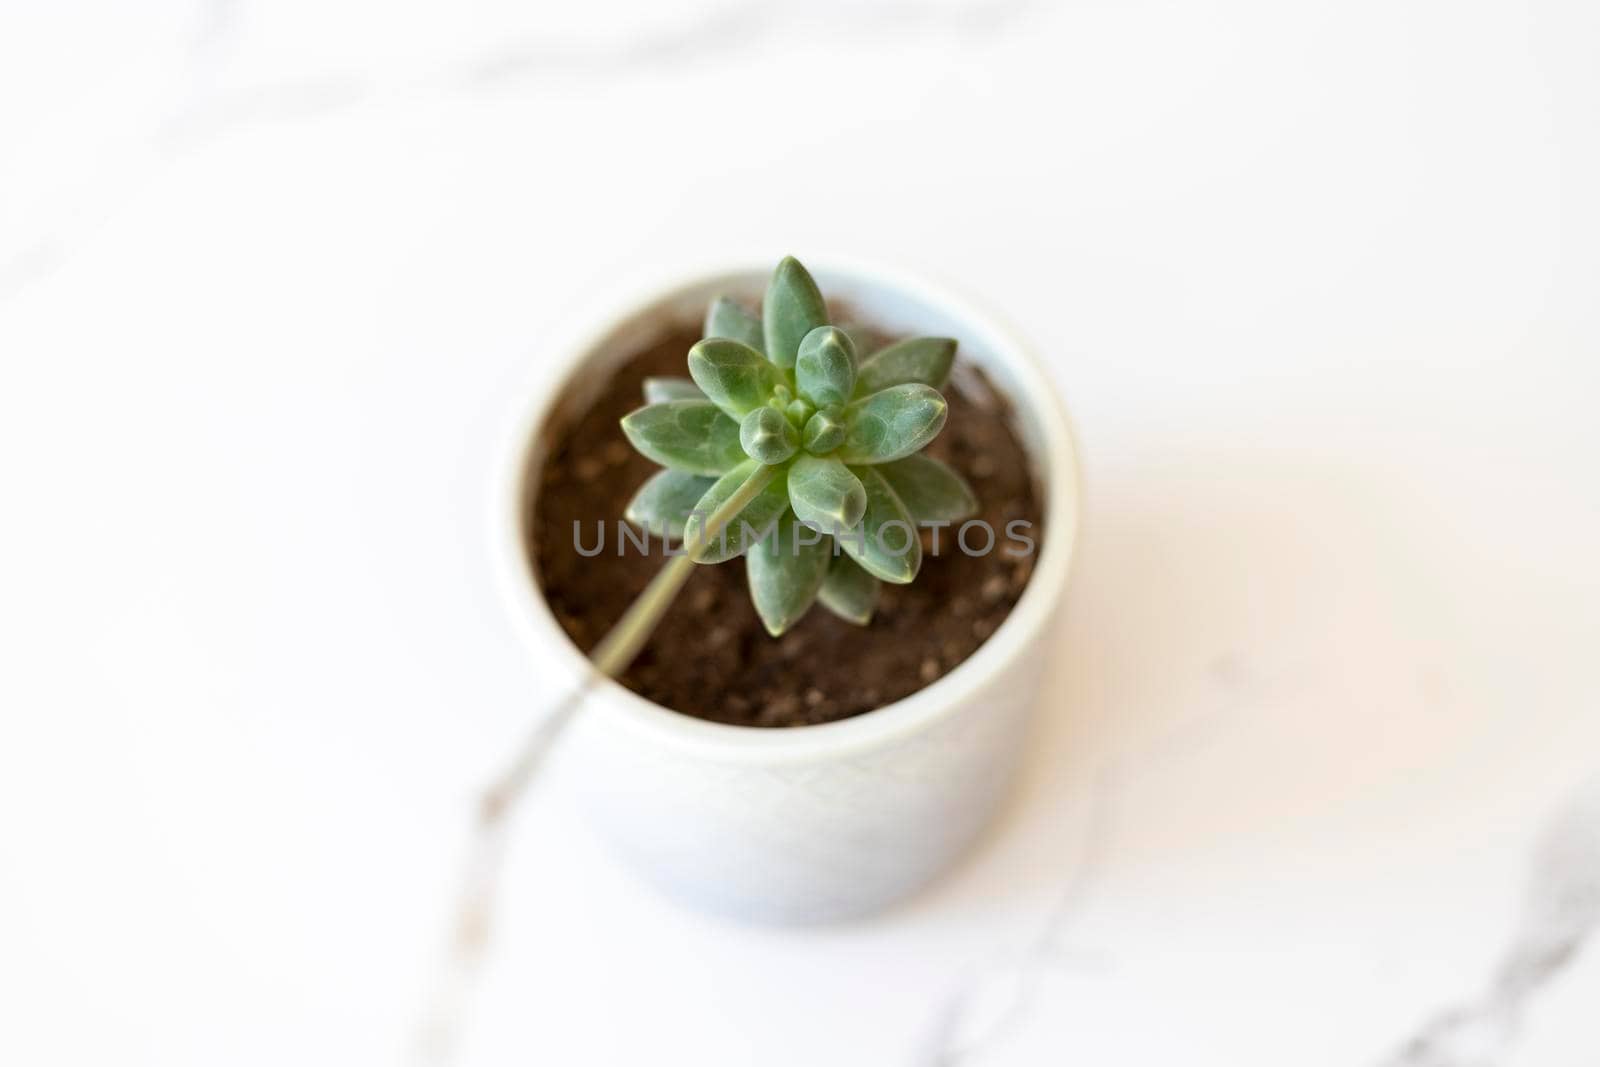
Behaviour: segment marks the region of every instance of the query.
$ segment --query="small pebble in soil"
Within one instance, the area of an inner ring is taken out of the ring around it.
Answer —
[[[763,724],[782,724],[795,719],[800,711],[801,705],[798,698],[792,694],[784,694],[770,701],[760,712],[759,719]]]

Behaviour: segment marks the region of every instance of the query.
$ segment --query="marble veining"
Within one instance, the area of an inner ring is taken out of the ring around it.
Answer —
[[[1530,1002],[1576,960],[1600,925],[1600,783],[1596,783],[1565,804],[1544,827],[1533,851],[1519,919],[1486,984],[1477,995],[1437,1013],[1402,1044],[1383,1067],[1496,1067],[1513,1047]]]
[[[346,67],[308,75],[258,77],[239,83],[228,76],[232,53],[247,30],[248,5],[240,0],[210,0],[197,6],[174,101],[166,112],[155,116],[121,156],[102,168],[103,176],[73,209],[83,219],[73,225],[48,219],[34,226],[35,236],[17,251],[0,249],[0,301],[58,266],[82,237],[105,219],[151,170],[241,127],[257,123],[302,120],[343,112],[376,98],[410,101],[446,99],[466,94],[527,92],[553,83],[586,82],[653,69],[666,76],[743,53],[807,43],[823,31],[831,37],[890,34],[901,44],[930,40],[956,40],[970,46],[1012,29],[1036,7],[1039,0],[868,0],[799,7],[776,0],[698,5],[674,19],[636,29],[620,28],[595,38],[525,33],[511,43],[486,43],[470,54],[419,62],[400,73],[378,73],[363,64],[358,47],[350,50]]]
[[[1224,655],[1211,661],[1204,684],[1217,699],[1212,707],[1193,713],[1179,725],[1145,746],[1106,757],[1092,773],[1082,801],[1087,812],[1078,853],[1064,864],[1061,889],[1032,937],[1018,952],[1001,952],[965,977],[935,1013],[921,1044],[917,1062],[928,1067],[953,1067],[978,1060],[996,1047],[1037,1008],[1042,978],[1053,969],[1092,969],[1103,961],[1099,954],[1086,952],[1068,942],[1069,933],[1091,899],[1106,867],[1115,859],[1117,809],[1142,778],[1166,764],[1196,754],[1254,710],[1300,686],[1301,671],[1285,671],[1270,679],[1253,679],[1234,656]]]

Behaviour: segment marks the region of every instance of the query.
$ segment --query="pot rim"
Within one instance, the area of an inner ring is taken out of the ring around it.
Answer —
[[[650,702],[610,678],[597,676],[579,710],[625,729],[646,732],[658,741],[720,758],[771,763],[839,756],[915,734],[953,714],[990,680],[1005,673],[1049,626],[1064,592],[1076,546],[1081,505],[1081,471],[1076,437],[1062,400],[1032,347],[993,313],[931,280],[882,265],[835,257],[817,257],[815,275],[847,278],[857,286],[887,289],[941,310],[961,322],[968,333],[957,340],[982,338],[983,345],[1014,379],[1007,399],[1034,415],[1039,441],[1023,443],[1044,485],[1046,502],[1039,556],[1025,591],[999,627],[969,657],[931,685],[877,709],[834,722],[787,728],[756,727],[712,722]],[[552,335],[554,360],[544,365],[520,394],[492,494],[490,531],[500,586],[515,622],[536,653],[549,653],[561,673],[538,690],[557,695],[590,674],[590,665],[555,620],[540,589],[523,538],[524,477],[539,434],[572,377],[620,325],[718,281],[753,275],[764,280],[770,269],[749,259],[673,272],[674,279],[618,287],[605,302],[588,301],[589,313],[573,316],[571,326]]]

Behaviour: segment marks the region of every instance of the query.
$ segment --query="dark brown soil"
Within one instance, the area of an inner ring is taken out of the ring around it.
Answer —
[[[971,655],[1006,618],[1029,579],[1037,549],[1024,555],[1006,538],[1007,522],[1024,519],[1035,542],[1042,541],[1039,507],[1024,454],[1008,423],[1008,408],[976,371],[958,361],[945,429],[927,451],[964,474],[980,498],[982,518],[997,532],[996,548],[985,556],[969,556],[956,547],[953,528],[941,530],[938,555],[926,555],[918,578],[908,586],[884,585],[876,615],[865,629],[840,620],[819,605],[781,639],[768,636],[749,601],[742,559],[697,569],[649,643],[621,680],[629,689],[665,707],[716,721],[749,726],[798,726],[832,721],[871,711],[930,685]],[[597,403],[572,425],[555,428],[554,443],[542,470],[530,546],[546,598],[563,628],[581,650],[590,651],[664,562],[658,540],[646,556],[630,545],[623,556],[616,555],[616,524],[633,492],[658,468],[627,445],[617,420],[642,404],[641,381],[648,375],[686,375],[686,352],[700,335],[684,330],[666,338],[623,365]],[[598,522],[606,527],[606,551],[588,559],[576,552],[573,522],[582,522],[584,546],[593,549]],[[975,529],[967,545],[979,550],[985,538]]]

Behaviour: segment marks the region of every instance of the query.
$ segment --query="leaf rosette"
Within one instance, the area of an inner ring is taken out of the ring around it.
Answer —
[[[817,602],[840,618],[863,626],[871,620],[883,582],[910,583],[921,568],[921,524],[958,522],[976,513],[977,499],[959,473],[921,452],[942,430],[948,413],[942,389],[955,356],[955,340],[916,336],[868,354],[857,350],[857,335],[830,324],[826,304],[811,274],[792,256],[781,262],[770,278],[759,317],[728,297],[717,297],[708,309],[702,339],[688,352],[688,378],[650,378],[644,383],[646,405],[623,418],[621,427],[634,448],[664,468],[642,486],[627,506],[626,519],[660,536],[685,539],[698,563],[717,563],[744,554],[752,603],[774,637],[790,628]],[[717,535],[705,540],[701,527],[754,473],[772,467],[773,476]]]

